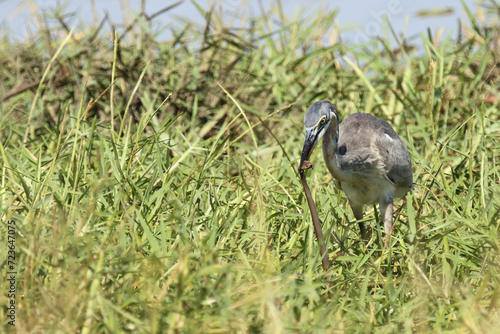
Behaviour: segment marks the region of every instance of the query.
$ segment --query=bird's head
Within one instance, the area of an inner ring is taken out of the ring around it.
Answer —
[[[304,123],[306,132],[305,136],[305,140],[301,156],[301,159],[299,167],[302,166],[303,162],[308,160],[314,149],[321,139],[332,122],[335,127],[337,126],[338,120],[336,107],[330,101],[319,101],[312,104],[308,109],[304,117]]]

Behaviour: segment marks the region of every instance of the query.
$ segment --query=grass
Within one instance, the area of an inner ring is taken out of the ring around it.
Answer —
[[[499,49],[498,4],[491,1],[481,21],[472,14],[456,36],[418,35],[421,53],[413,49],[412,40],[398,36],[398,49],[392,47],[391,36],[352,46],[338,42],[330,25],[337,12],[328,10],[309,17],[286,18],[278,4],[255,19],[245,18],[251,28],[237,29],[228,25],[215,11],[204,12],[206,23],[177,21],[166,41],[160,38],[157,19],[140,11],[122,28],[107,20],[71,31],[67,16],[56,10],[51,26],[30,41],[14,42],[5,33],[0,48],[0,77],[1,244],[0,263],[7,268],[7,220],[16,222],[16,328],[17,332],[84,333],[104,332],[230,333],[441,332],[494,333],[500,331],[499,311],[500,303],[500,185]],[[319,152],[313,154],[314,169],[307,176],[321,218],[332,265],[327,273],[322,272],[320,255],[297,170],[304,133],[302,119],[307,106],[319,99],[330,99],[337,105],[341,118],[361,110],[389,120],[406,144],[412,157],[416,187],[412,195],[396,203],[394,235],[388,252],[382,246],[377,212],[368,211],[365,218],[374,235],[365,246],[344,195],[336,189]],[[1,307],[2,330],[14,330],[7,323],[7,310]],[[0,305],[8,305],[10,299],[2,292]],[[0,290],[8,291],[8,281],[1,279]],[[269,14],[280,22],[269,25]]]

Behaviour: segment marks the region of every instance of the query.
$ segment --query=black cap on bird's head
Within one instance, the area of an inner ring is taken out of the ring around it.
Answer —
[[[319,101],[312,104],[308,109],[304,117],[304,123],[306,132],[304,145],[303,147],[299,169],[301,169],[303,162],[308,160],[314,149],[325,133],[333,118],[335,122],[338,122],[338,114],[335,105],[328,101]]]

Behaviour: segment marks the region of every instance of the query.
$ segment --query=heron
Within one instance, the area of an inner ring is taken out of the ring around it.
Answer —
[[[385,120],[366,113],[357,113],[349,115],[340,123],[336,106],[329,101],[319,101],[312,104],[308,109],[304,117],[305,133],[305,140],[301,156],[300,170],[311,167],[308,160],[319,141],[323,138],[322,149],[327,168],[335,180],[336,186],[346,194],[349,204],[358,223],[362,237],[366,239],[366,231],[363,221],[363,209],[364,205],[379,203],[380,210],[387,242],[389,241],[393,224],[393,199],[404,197],[413,187],[413,176],[410,156],[406,147],[396,132]]]

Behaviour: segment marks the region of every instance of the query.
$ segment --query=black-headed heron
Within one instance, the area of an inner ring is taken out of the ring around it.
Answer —
[[[328,169],[336,181],[337,187],[345,192],[355,217],[358,221],[363,218],[363,205],[379,203],[382,218],[386,235],[388,240],[392,231],[393,213],[393,198],[403,197],[413,188],[413,177],[410,156],[406,147],[392,127],[384,120],[365,113],[356,113],[348,116],[340,123],[336,107],[328,101],[318,101],[309,107],[304,118],[304,123],[306,131],[305,141],[302,152],[300,166],[307,160],[322,137],[323,139],[323,154]],[[366,236],[365,225],[359,221],[362,237]]]

